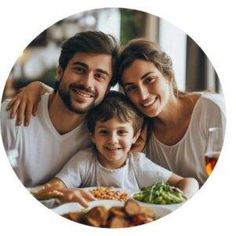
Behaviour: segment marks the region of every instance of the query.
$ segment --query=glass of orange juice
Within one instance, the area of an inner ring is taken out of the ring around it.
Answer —
[[[212,172],[218,160],[223,144],[223,140],[224,136],[223,133],[223,129],[219,127],[212,127],[214,128],[210,128],[208,132],[208,136],[205,154],[205,168],[208,175],[210,175]]]

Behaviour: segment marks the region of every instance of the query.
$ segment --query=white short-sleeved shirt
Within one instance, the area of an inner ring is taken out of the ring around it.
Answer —
[[[157,165],[148,159],[146,157],[144,153],[130,153],[124,166],[120,168],[116,169],[108,169],[102,166],[99,162],[96,156],[96,151],[92,148],[90,148],[79,152],[72,158],[70,160],[56,176],[65,183],[68,188],[81,187],[105,186],[114,187],[118,187],[124,189],[126,189],[131,192],[139,191],[141,187],[149,186],[157,182],[161,181],[166,182],[173,173]]]
[[[18,155],[17,171],[20,178],[24,185],[28,187],[38,185],[47,181],[54,177],[67,161],[78,151],[90,147],[90,140],[88,131],[85,124],[83,123],[73,130],[61,136],[54,127],[50,119],[48,111],[48,102],[49,94],[42,96],[41,100],[38,106],[37,115],[33,117],[28,127],[18,126],[15,125],[15,119],[9,119],[9,113],[6,111],[7,101],[2,104],[1,111],[1,130],[3,143],[7,153],[11,150],[17,151]]]
[[[224,103],[223,99],[220,95],[207,93],[203,93],[198,100],[193,110],[189,126],[183,138],[177,143],[173,145],[169,146],[162,143],[155,137],[153,132],[148,143],[144,151],[149,159],[161,166],[168,169],[181,176],[186,177],[193,177],[198,180],[199,184],[201,185],[205,182],[208,177],[206,173],[204,163],[205,165],[204,155],[206,148],[208,129],[212,127],[222,127],[225,131],[225,124],[226,120],[225,118]]]

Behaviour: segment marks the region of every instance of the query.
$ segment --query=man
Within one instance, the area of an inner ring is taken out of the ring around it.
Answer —
[[[79,33],[67,40],[62,47],[57,74],[59,80],[54,94],[42,96],[36,116],[33,118],[28,127],[15,126],[15,120],[9,118],[9,114],[6,110],[7,102],[3,102],[1,114],[1,126],[3,142],[7,153],[13,153],[18,155],[16,168],[19,177],[25,186],[30,187],[38,185],[47,181],[52,178],[75,153],[80,150],[86,148],[90,145],[90,139],[84,123],[84,117],[87,111],[101,102],[109,88],[116,83],[113,73],[113,68],[118,52],[118,47],[114,38],[101,32],[89,31]]]

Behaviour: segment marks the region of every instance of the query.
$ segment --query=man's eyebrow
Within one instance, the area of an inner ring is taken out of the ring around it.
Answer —
[[[89,68],[87,64],[82,62],[77,61],[72,64],[74,65],[78,65],[82,66],[87,69],[89,69]],[[96,68],[98,69],[95,69],[95,71],[100,73],[105,74],[109,77],[110,75],[108,72],[100,68]]]
[[[86,68],[88,68],[88,65],[87,64],[82,62],[77,61],[72,64],[74,65],[78,65],[82,66]]]
[[[104,74],[108,76],[109,78],[110,74],[108,72],[102,69],[96,69],[96,71]]]

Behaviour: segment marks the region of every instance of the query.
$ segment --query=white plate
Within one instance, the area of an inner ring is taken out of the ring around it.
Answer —
[[[124,206],[124,202],[116,200],[95,200],[97,201],[92,201],[88,203],[88,207],[85,209],[89,209],[88,210],[94,207],[99,206],[103,206],[107,208],[108,209],[114,206]]]
[[[68,213],[77,212],[82,210],[85,209],[85,208],[78,203],[74,202],[70,202],[72,203],[66,203],[61,205],[57,207],[52,209],[54,212],[60,215],[63,215]]]
[[[124,202],[119,201],[115,200],[99,200],[95,201],[91,201],[86,209],[79,204],[77,203],[66,203],[60,206],[53,209],[52,210],[56,213],[60,215],[62,215],[73,212],[77,212],[83,210],[88,210],[96,206],[104,206],[108,209],[114,206],[124,206]],[[158,219],[167,215],[172,212],[170,209],[160,206],[156,205],[155,208],[153,208],[151,207],[155,214],[155,218]],[[139,204],[142,205],[144,204]]]
[[[136,193],[132,193],[130,197],[140,204],[141,205],[147,207],[149,207],[153,209],[159,209],[161,206],[161,208],[165,208],[170,210],[173,211],[177,209],[182,206],[185,202],[180,203],[176,204],[154,204],[142,202],[133,198],[133,195],[138,192],[134,192]]]
[[[174,204],[154,204],[142,202],[135,199],[133,200],[137,201],[140,205],[147,207],[149,207],[155,210],[156,209],[164,208],[169,210],[172,211],[173,211],[177,209],[183,205],[185,203],[183,202],[184,203]]]

